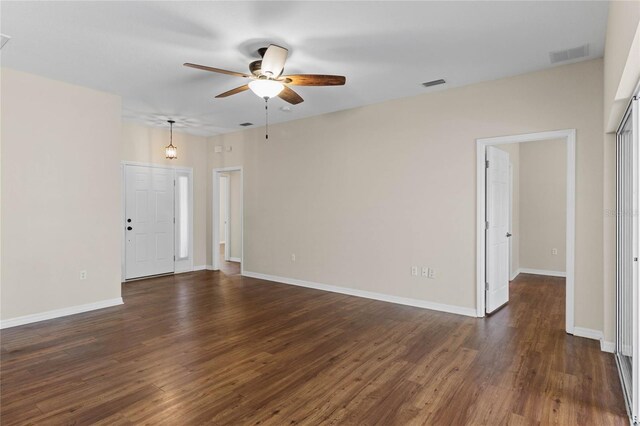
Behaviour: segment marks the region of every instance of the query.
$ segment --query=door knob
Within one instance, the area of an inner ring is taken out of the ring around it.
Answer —
[[[129,231],[133,229],[130,225],[129,227],[128,225],[127,230],[129,230]]]
[[[507,232],[506,235],[506,237],[510,237],[513,235],[511,233]]]

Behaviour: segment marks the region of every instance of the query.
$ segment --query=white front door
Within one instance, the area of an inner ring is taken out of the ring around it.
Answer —
[[[509,154],[494,147],[488,146],[486,154],[487,163],[486,176],[486,290],[486,312],[491,313],[509,301],[509,212],[510,208],[509,203]]]
[[[125,253],[126,259],[125,266],[125,278],[129,279],[147,276],[174,272],[174,170],[142,166],[125,165]]]

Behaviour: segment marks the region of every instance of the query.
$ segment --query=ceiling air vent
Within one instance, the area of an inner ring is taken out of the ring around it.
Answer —
[[[581,46],[563,50],[551,52],[549,53],[551,65],[552,64],[568,61],[585,57],[589,56],[589,46],[590,45],[586,44]]]
[[[0,49],[2,49],[7,42],[11,39],[11,37],[3,34],[0,34]]]
[[[421,84],[425,87],[430,87],[444,84],[447,82],[443,79],[437,79],[439,80],[435,80],[423,83]]]
[[[243,127],[246,127],[254,125],[252,124],[254,123],[246,122],[244,123],[240,123],[239,125]]]

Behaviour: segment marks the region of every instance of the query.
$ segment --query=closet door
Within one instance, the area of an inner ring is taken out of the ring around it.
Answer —
[[[617,299],[617,309],[616,358],[627,403],[633,422],[637,421],[640,410],[640,400],[639,389],[640,383],[639,352],[640,332],[638,311],[640,294],[638,290],[638,239],[638,200],[639,176],[638,171],[640,150],[638,146],[638,100],[634,98],[617,133],[617,275],[616,279]]]

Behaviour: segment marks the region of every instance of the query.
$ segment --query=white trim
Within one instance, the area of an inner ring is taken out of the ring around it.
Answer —
[[[602,352],[615,353],[615,342],[607,341],[606,342],[603,338],[600,342],[601,350]]]
[[[577,337],[582,337],[597,340],[603,340],[604,336],[602,331],[580,327],[574,327],[574,331],[573,335]]]
[[[269,281],[326,291],[375,300],[392,303],[416,307],[455,314],[476,317],[476,310],[472,308],[463,307],[443,304],[416,299],[402,297],[354,289],[306,281],[297,279],[275,276],[247,271],[243,271],[242,275],[248,277]]]
[[[231,262],[241,262],[241,258],[237,257],[230,257],[229,260]]]
[[[520,269],[516,269],[518,270],[514,271],[513,275],[511,275],[510,280],[511,281],[515,280],[520,273],[521,272]]]
[[[209,265],[198,265],[193,267],[193,271],[197,271],[206,270],[208,266]]]
[[[547,276],[562,277],[566,277],[566,272],[559,271],[545,270],[536,269],[528,268],[519,268],[518,273],[522,273],[540,275]]]
[[[193,171],[193,167],[177,166],[169,165],[153,163],[142,162],[128,161],[124,160],[120,162],[122,166],[130,165],[135,166],[141,166],[155,168],[160,168],[186,172]]]
[[[206,265],[206,270],[214,271],[215,270],[213,265]]]
[[[602,352],[606,352],[613,353],[615,349],[615,342],[605,341],[604,339],[604,335],[602,331],[580,327],[574,327],[574,331],[573,335],[577,337],[581,337],[600,341],[600,348]]]
[[[245,243],[244,238],[244,175],[242,166],[233,166],[231,167],[215,168],[212,172],[213,183],[212,188],[212,261],[211,270],[220,270],[219,249],[220,234],[219,229],[220,216],[219,195],[219,177],[220,173],[235,171],[240,171],[240,176],[241,197],[240,202],[241,232],[241,239],[242,243],[240,260],[241,264],[241,274],[243,274],[244,262],[244,247]]]
[[[511,282],[518,274],[517,270],[513,270],[513,243],[514,239],[513,218],[513,204],[514,200],[513,181],[513,164],[511,160],[511,155],[509,154],[510,161],[509,162],[509,232],[513,235],[509,239],[509,267],[510,280]],[[519,258],[518,261],[519,264]]]
[[[0,321],[0,329],[2,329],[19,326],[32,323],[81,313],[123,304],[123,299],[119,296],[118,298],[110,299],[97,302],[48,311],[24,316],[17,317]]]
[[[485,188],[486,184],[485,167],[485,154],[487,146],[492,145],[506,144],[558,139],[565,139],[567,146],[567,172],[566,247],[566,322],[565,326],[566,332],[570,334],[574,334],[574,315],[575,293],[574,285],[575,269],[575,193],[576,189],[575,138],[576,133],[575,129],[561,130],[517,135],[477,139],[476,178],[476,201],[477,206],[476,217],[477,246],[476,251],[476,309],[478,317],[485,317],[485,209]]]

